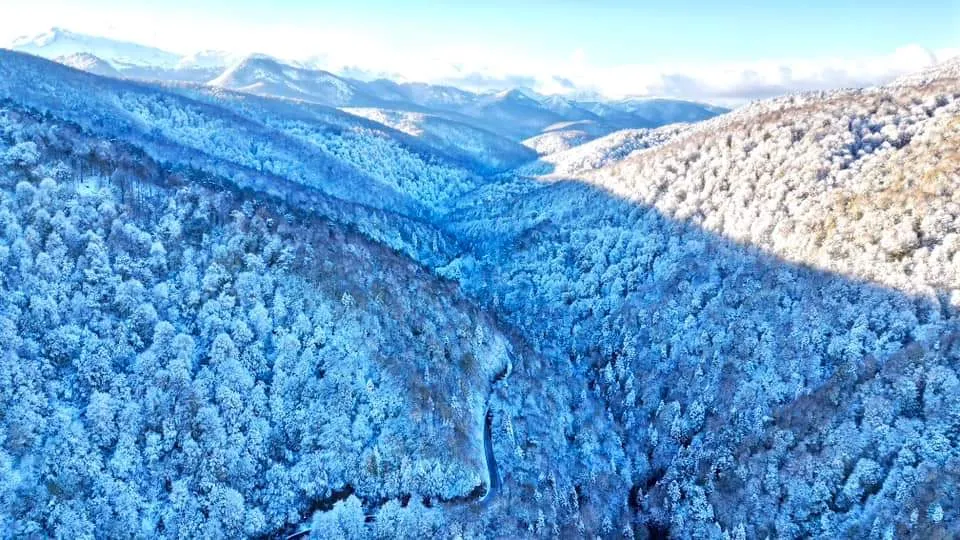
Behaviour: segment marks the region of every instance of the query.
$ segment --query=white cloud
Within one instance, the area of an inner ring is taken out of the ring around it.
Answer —
[[[423,56],[382,54],[378,51],[370,52],[365,61],[355,58],[340,60],[345,65],[358,66],[384,73],[397,73],[409,80],[454,84],[478,90],[489,90],[526,85],[545,93],[598,93],[611,98],[631,96],[674,97],[734,105],[748,101],[799,91],[871,86],[888,82],[904,74],[915,72],[957,55],[958,49],[930,50],[917,45],[908,45],[882,55],[860,57],[800,58],[730,63],[637,64],[602,67],[591,65],[582,50],[576,49],[564,63],[550,64],[527,58],[521,54],[474,50],[451,49]],[[327,66],[337,70],[337,61]]]
[[[519,69],[497,77],[486,77],[486,85],[507,84],[524,76],[535,81],[534,88],[556,92],[594,91],[613,98],[632,96],[674,97],[728,104],[734,104],[798,91],[870,86],[888,82],[903,74],[914,72],[957,55],[958,49],[928,50],[915,44],[897,49],[888,54],[868,57],[770,60],[720,64],[701,64],[693,63],[664,65],[646,64],[594,67],[580,62],[569,65],[554,66],[549,70],[532,68],[527,70]],[[556,84],[558,77],[571,81],[576,87],[576,91]]]
[[[486,47],[454,45],[433,49],[415,48],[404,43],[386,42],[383,37],[352,28],[321,28],[302,25],[219,20],[215,23],[167,10],[119,9],[111,11],[108,17],[77,4],[54,0],[0,0],[0,10],[14,17],[0,17],[0,42],[57,25],[81,32],[140,42],[185,54],[204,49],[220,49],[238,53],[259,52],[293,60],[311,59],[327,69],[390,75],[410,81],[456,84],[480,91],[516,86],[529,86],[546,93],[598,93],[614,98],[629,96],[665,96],[731,104],[802,90],[814,90],[880,84],[958,54],[958,49],[932,51],[917,45],[908,45],[885,54],[863,57],[764,59],[749,62],[661,64],[597,65],[597,57],[578,47],[551,60],[493,46]]]
[[[774,96],[797,91],[869,86],[888,82],[901,75],[917,71],[951,57],[956,50],[931,51],[915,44],[895,50],[887,55],[857,58],[792,59],[777,61],[762,61],[713,65],[695,64],[666,66],[648,65],[621,66],[595,71],[592,75],[596,88],[613,96],[636,95],[671,96],[710,101],[733,103]],[[588,84],[583,80],[575,80],[579,85]]]

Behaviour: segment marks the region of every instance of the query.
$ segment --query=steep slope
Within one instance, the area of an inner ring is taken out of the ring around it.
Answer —
[[[3,536],[276,537],[349,492],[374,512],[380,505],[414,495],[441,501],[465,500],[490,484],[485,433],[490,386],[510,366],[509,345],[492,320],[471,306],[450,282],[443,282],[411,260],[344,225],[274,199],[235,191],[229,184],[197,183],[190,168],[170,169],[129,144],[92,135],[75,124],[6,103],[0,105],[0,345],[0,530]],[[394,513],[425,522],[431,512],[412,508]],[[362,510],[353,526],[365,526]]]
[[[19,54],[0,53],[0,536],[276,537],[307,530],[314,537],[952,538],[960,536],[960,421],[960,81],[950,64],[882,88],[806,94],[766,101],[696,124],[617,132],[489,180],[471,172],[474,162],[430,139],[424,111],[360,110],[380,123],[307,101],[267,98],[204,85],[148,85],[106,79]],[[471,101],[461,109],[519,134],[561,114],[519,89]],[[645,119],[641,103],[624,102],[618,114]],[[553,122],[536,132],[578,128]]]
[[[215,87],[183,85],[169,86],[175,92],[225,109],[261,124],[281,134],[316,148],[359,170],[376,180],[412,197],[430,210],[442,211],[446,204],[484,182],[475,169],[484,169],[473,160],[466,157],[461,149],[449,152],[416,138],[377,123],[328,107],[306,103],[260,97],[241,93],[227,92]]]
[[[761,246],[785,258],[912,291],[918,282],[935,283],[942,279],[937,268],[951,257],[955,198],[950,194],[957,179],[958,148],[957,92],[951,88],[957,78],[945,78],[917,86],[900,86],[816,95],[802,95],[760,103],[721,119],[693,126],[654,151],[638,154],[588,177],[590,182],[616,194],[654,206],[670,216],[692,221],[735,240]],[[718,129],[728,133],[727,139],[715,136]]]
[[[416,137],[433,148],[442,155],[460,156],[462,160],[474,163],[473,168],[484,173],[494,173],[509,169],[534,159],[535,155],[520,144],[495,134],[464,123],[451,120],[440,115],[379,108],[343,108],[344,111],[382,124]]]
[[[426,216],[445,199],[475,187],[470,173],[460,170],[454,182],[446,173],[452,168],[440,162],[434,174],[424,176],[421,166],[427,161],[403,149],[382,127],[365,139],[356,118],[339,112],[339,122],[350,118],[359,136],[346,135],[342,125],[329,125],[316,115],[310,125],[298,124],[296,115],[291,119],[272,115],[287,131],[266,125],[256,114],[265,108],[248,111],[232,106],[233,101],[212,98],[200,101],[151,86],[100,78],[26,55],[0,51],[0,97],[23,105],[44,110],[93,130],[105,137],[119,137],[138,144],[158,160],[189,166],[231,180],[240,188],[270,193],[283,192],[277,178],[342,199],[415,217]],[[370,144],[381,140],[386,157],[370,152]]]
[[[598,169],[622,160],[634,152],[663,144],[688,128],[686,125],[679,124],[651,130],[647,129],[624,130],[556,152],[546,154],[536,161],[526,164],[514,171],[519,175],[561,178],[568,178],[589,170]],[[552,144],[547,140],[531,141],[531,144]],[[565,129],[557,131],[561,133],[570,133]]]
[[[630,534],[678,537],[953,537],[960,532],[960,498],[941,481],[954,477],[960,451],[955,419],[960,407],[952,395],[958,379],[960,317],[958,259],[960,82],[949,74],[914,85],[803,95],[764,102],[681,130],[664,143],[598,168],[576,167],[569,181],[541,183],[519,178],[483,188],[455,212],[452,228],[474,252],[455,263],[472,295],[515,325],[548,363],[572,365],[586,380],[579,402],[605,410],[619,445],[577,439],[571,447],[593,444],[600,463],[585,473],[618,470],[620,475],[595,483],[577,476],[563,453],[543,468],[558,478],[574,479],[580,505],[590,506],[589,514],[551,503],[537,507],[561,532],[632,529]],[[512,422],[522,441],[544,414],[527,408]],[[505,498],[516,502],[539,493],[507,483]]]

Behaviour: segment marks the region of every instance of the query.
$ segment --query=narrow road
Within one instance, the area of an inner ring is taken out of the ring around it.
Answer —
[[[489,403],[494,391],[492,387],[506,379],[511,374],[513,366],[512,357],[508,357],[508,363],[504,370],[496,375],[491,383],[491,389],[487,398],[487,410],[485,416],[483,434],[484,460],[489,480],[488,488],[484,494],[474,501],[484,507],[489,505],[495,498],[500,490],[502,483],[499,473],[493,448],[492,435],[493,411]],[[304,529],[285,536],[280,536],[285,540],[299,540],[309,537],[311,529]],[[375,520],[373,513],[367,515],[368,522]],[[476,496],[459,498],[461,502]]]
[[[485,418],[483,441],[486,466],[488,472],[489,484],[487,491],[478,501],[481,505],[487,505],[494,499],[501,486],[501,480],[499,474],[493,449],[492,438],[492,431],[493,415],[492,410],[488,409]]]
[[[493,391],[492,387],[504,380],[511,374],[513,366],[513,358],[508,356],[507,365],[504,370],[495,376],[491,384],[491,389],[487,399],[488,404],[484,422],[483,441],[485,462],[488,474],[489,484],[487,491],[478,501],[481,505],[486,506],[495,498],[501,486],[501,481],[493,449],[492,436],[493,411],[489,404]]]

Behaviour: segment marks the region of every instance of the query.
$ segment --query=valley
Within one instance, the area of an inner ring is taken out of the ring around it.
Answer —
[[[16,537],[616,538],[949,538],[960,534],[960,500],[953,486],[960,461],[960,65],[958,60],[876,87],[799,93],[728,109],[690,101],[661,99],[579,100],[519,88],[485,94],[423,83],[355,79],[261,55],[236,58],[214,52],[192,57],[56,30],[0,53],[0,536]]]

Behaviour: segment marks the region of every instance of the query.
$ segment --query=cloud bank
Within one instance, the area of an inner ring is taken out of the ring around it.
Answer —
[[[435,73],[425,76],[426,82],[441,82],[478,90],[486,90],[525,86],[541,92],[582,96],[601,95],[612,99],[632,96],[680,98],[732,105],[794,92],[824,90],[848,87],[864,87],[887,83],[902,75],[918,71],[958,55],[960,49],[930,50],[917,45],[908,45],[884,55],[855,58],[836,58],[767,60],[720,64],[636,64],[607,67],[593,67],[581,56],[568,64],[545,69],[534,66],[491,67],[469,70],[462,62],[444,74],[434,62]]]
[[[408,81],[452,85],[476,91],[492,91],[524,86],[542,93],[584,98],[671,97],[729,105],[800,91],[869,86],[887,82],[905,74],[912,73],[960,54],[960,48],[933,50],[914,44],[871,56],[857,56],[839,52],[835,57],[811,58],[758,59],[744,62],[712,63],[700,62],[603,65],[603,58],[592,58],[579,48],[551,59],[526,56],[524,51],[486,46],[451,45],[438,49],[417,48],[413,45],[385,41],[383,36],[346,29],[317,31],[295,25],[219,23],[214,27],[189,17],[177,22],[177,32],[164,31],[170,21],[151,23],[154,33],[143,32],[144,23],[133,15],[114,14],[110,24],[90,13],[69,11],[77,6],[64,5],[62,16],[70,15],[69,29],[86,33],[139,42],[185,54],[198,49],[221,48],[237,54],[257,52],[358,78],[386,77]],[[11,20],[0,19],[0,36],[28,33],[27,29],[50,23],[50,13],[38,11],[31,18],[29,4]]]

